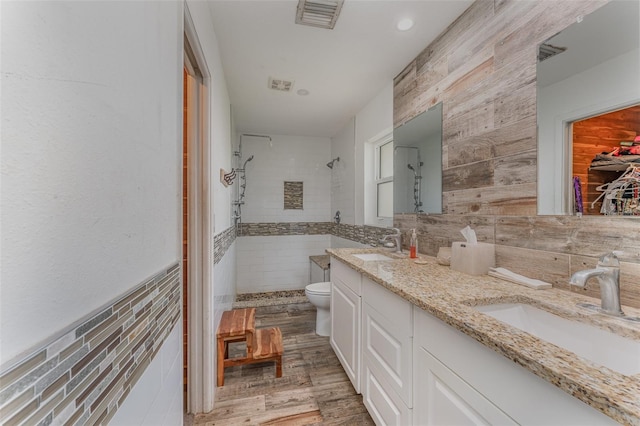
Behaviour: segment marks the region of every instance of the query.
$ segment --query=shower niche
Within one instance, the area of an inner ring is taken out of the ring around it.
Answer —
[[[299,181],[284,181],[284,210],[303,210],[303,182]]]

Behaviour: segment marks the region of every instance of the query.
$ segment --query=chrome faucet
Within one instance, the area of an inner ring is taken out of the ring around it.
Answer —
[[[401,253],[402,249],[401,244],[401,234],[402,236],[400,229],[396,228],[391,228],[394,232],[394,234],[385,235],[379,242],[383,244],[387,241],[392,239],[394,241],[396,249],[395,252],[397,253]]]
[[[621,309],[620,298],[620,265],[619,260],[615,252],[611,252],[604,255],[600,258],[595,269],[584,270],[574,273],[569,282],[572,285],[584,288],[589,278],[597,277],[600,287],[601,295],[601,312],[615,316],[623,316],[624,314]]]

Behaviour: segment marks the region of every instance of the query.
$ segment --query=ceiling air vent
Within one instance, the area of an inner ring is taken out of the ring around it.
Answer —
[[[333,29],[341,10],[344,0],[299,0],[295,24],[307,25],[327,29]]]
[[[289,81],[281,79],[275,79],[271,77],[270,76],[268,84],[269,88],[274,90],[286,92],[290,92],[293,86],[293,81]]]
[[[538,61],[541,62],[567,50],[567,47],[559,47],[548,44],[541,44],[539,48]]]

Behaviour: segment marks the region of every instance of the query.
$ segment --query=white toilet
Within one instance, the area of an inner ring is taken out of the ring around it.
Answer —
[[[306,295],[310,302],[315,306],[317,311],[316,324],[316,334],[323,336],[329,336],[331,328],[330,319],[330,308],[331,286],[331,282],[320,282],[316,283],[310,284],[305,287]]]

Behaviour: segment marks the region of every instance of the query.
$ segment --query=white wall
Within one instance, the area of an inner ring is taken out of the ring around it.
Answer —
[[[107,2],[93,3],[69,2],[2,2],[2,241],[1,356],[2,362],[30,348],[179,259],[179,156],[181,121],[182,5],[177,2]]]
[[[355,194],[355,116],[348,123],[338,134],[331,138],[331,154],[332,158],[340,157],[340,161],[335,162],[331,174],[331,206],[332,218],[336,211],[340,211],[341,217],[341,223],[348,224],[355,224],[355,208],[356,202],[354,198]]]
[[[373,175],[370,164],[366,164],[365,161],[373,162],[373,157],[366,154],[365,145],[376,141],[393,131],[393,81],[391,81],[356,115],[355,126],[355,186],[354,190],[355,208],[355,224],[360,225],[364,224],[381,225],[365,219],[365,211],[366,207],[375,209],[375,203],[367,203],[367,199],[371,199],[371,194],[365,194],[366,188],[373,189],[370,185]]]
[[[249,293],[304,289],[309,282],[309,274],[310,270],[309,255],[325,255],[325,249],[331,246],[331,235],[292,235],[290,236],[266,236],[240,237],[236,240],[237,248],[237,290],[239,294]]]
[[[321,222],[330,220],[330,189],[331,170],[325,165],[330,159],[330,142],[329,138],[279,135],[270,135],[272,139],[244,137],[242,144],[243,164],[252,154],[254,159],[246,164],[246,181],[245,204],[242,208],[242,222],[248,223],[265,222]],[[303,181],[303,210],[284,210],[284,196],[283,189],[285,181]],[[237,184],[243,183],[238,178]]]
[[[173,426],[182,424],[183,418],[183,404],[182,377],[182,318],[180,318],[147,369],[130,392],[124,405],[119,409],[111,420],[109,424],[118,425]]]
[[[636,50],[610,60],[552,85],[538,89],[537,109],[538,119],[538,214],[564,214],[563,185],[563,171],[570,167],[571,159],[565,156],[564,130],[566,123],[620,108],[640,101],[640,51]]]
[[[2,173],[1,214],[2,232],[0,321],[2,338],[0,357],[3,363],[49,338],[180,258],[181,156],[182,2],[93,2],[62,1],[56,2],[2,2]],[[133,389],[124,405],[161,406],[163,419],[177,425],[182,422],[181,369],[182,348],[178,326],[154,362],[163,366],[146,370],[139,383],[153,382],[153,394]],[[125,418],[120,424],[137,424],[137,420]]]

